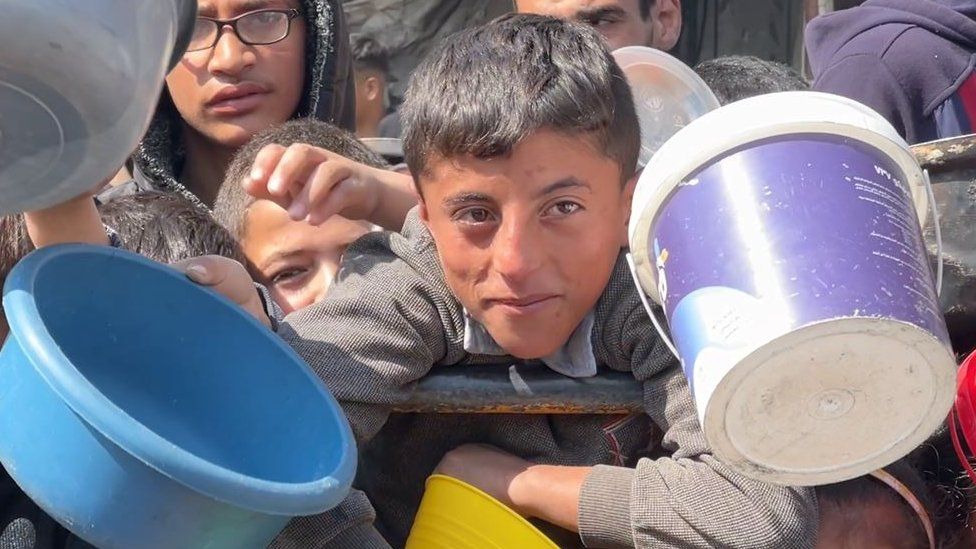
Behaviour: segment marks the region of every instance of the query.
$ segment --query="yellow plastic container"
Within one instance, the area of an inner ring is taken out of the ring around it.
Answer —
[[[443,475],[433,475],[427,480],[425,493],[406,544],[406,549],[558,549],[557,545],[525,519],[484,492],[459,480]]]

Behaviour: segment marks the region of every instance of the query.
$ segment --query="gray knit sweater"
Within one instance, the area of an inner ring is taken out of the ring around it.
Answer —
[[[445,453],[463,443],[487,443],[535,462],[568,465],[597,465],[582,487],[579,536],[547,529],[562,544],[596,547],[813,547],[818,511],[812,490],[772,486],[742,477],[712,457],[699,425],[691,396],[680,368],[661,342],[640,303],[625,263],[621,260],[596,307],[591,340],[599,368],[630,372],[644,385],[646,415],[623,417],[579,415],[393,415],[390,409],[407,398],[416,382],[436,366],[454,367],[499,362],[499,357],[468,354],[463,347],[465,319],[462,307],[445,284],[432,237],[412,211],[401,233],[370,233],[347,250],[339,278],[324,301],[288,316],[278,330],[325,382],[343,406],[361,448],[361,465],[357,483],[376,507],[378,528],[393,546],[402,546],[422,495],[424,481]],[[349,522],[363,525],[369,520],[354,516],[346,505],[327,519],[337,526],[336,513]],[[368,531],[355,533],[360,545]]]

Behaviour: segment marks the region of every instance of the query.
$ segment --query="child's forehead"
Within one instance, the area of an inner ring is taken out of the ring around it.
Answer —
[[[299,8],[301,4],[300,0],[199,0],[198,5],[198,12],[203,15],[213,16],[219,11],[237,14],[262,9],[286,9],[290,8],[295,9]]]
[[[261,241],[273,246],[280,246],[287,242],[291,245],[306,245],[319,246],[334,242],[338,245],[343,245],[376,228],[366,221],[350,220],[337,215],[331,217],[319,225],[313,226],[303,221],[294,221],[286,211],[274,202],[264,199],[255,201],[247,211],[248,238]]]
[[[443,180],[448,184],[462,184],[470,181],[471,176],[479,176],[490,179],[501,177],[513,179],[537,178],[563,179],[574,176],[584,180],[586,174],[605,173],[608,169],[620,172],[619,163],[598,147],[590,134],[566,134],[548,130],[538,130],[521,139],[505,153],[487,157],[464,153],[449,155],[428,155],[425,172],[421,175],[420,180]],[[460,173],[466,175],[464,179],[459,178]]]
[[[491,192],[516,187],[529,191],[533,189],[539,190],[557,183],[573,180],[592,190],[603,188],[619,190],[621,170],[617,161],[607,156],[582,137],[569,139],[561,138],[526,139],[520,142],[507,154],[485,158],[479,158],[472,155],[459,155],[451,157],[435,157],[428,159],[426,169],[419,175],[419,186],[426,196],[428,186],[435,185],[439,188],[436,194],[444,196],[465,192]]]

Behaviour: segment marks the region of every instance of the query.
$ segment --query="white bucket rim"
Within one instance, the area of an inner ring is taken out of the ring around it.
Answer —
[[[659,212],[684,178],[730,150],[773,137],[795,134],[824,134],[856,139],[883,152],[899,165],[905,173],[920,222],[924,226],[929,207],[923,173],[907,143],[887,120],[869,107],[848,98],[819,92],[797,91],[762,95],[731,103],[694,120],[678,132],[660,148],[642,172],[635,190],[629,227],[629,242],[642,288],[655,303],[662,304],[658,293],[654,258],[648,255],[651,227]]]

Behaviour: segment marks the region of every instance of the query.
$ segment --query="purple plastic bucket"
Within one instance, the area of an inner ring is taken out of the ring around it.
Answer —
[[[955,366],[919,224],[922,174],[905,144],[882,118],[862,105],[832,96],[807,92],[760,97],[722,109],[697,120],[662,148],[641,177],[632,219],[631,246],[642,288],[662,305],[707,438],[716,456],[747,475],[780,484],[809,485],[832,483],[862,475],[896,461],[926,439],[943,420],[951,404]],[[698,157],[668,162],[693,146]]]

